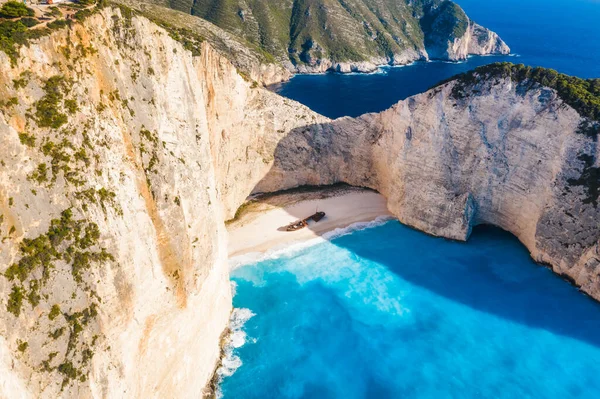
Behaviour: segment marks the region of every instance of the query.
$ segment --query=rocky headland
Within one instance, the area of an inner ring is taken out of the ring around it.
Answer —
[[[358,0],[330,1],[281,0],[276,4],[263,0],[240,1],[218,0],[195,1],[191,0],[152,0],[207,20],[236,36],[244,38],[262,53],[285,66],[291,73],[319,73],[330,71],[343,73],[356,72],[373,72],[381,65],[404,65],[412,62],[436,59],[454,61],[464,60],[470,54],[508,54],[511,50],[498,35],[472,21],[457,3],[447,0],[427,0],[423,1],[401,0]]]

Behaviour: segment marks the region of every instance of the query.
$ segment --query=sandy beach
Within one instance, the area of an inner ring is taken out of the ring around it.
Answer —
[[[385,198],[378,193],[370,190],[344,186],[333,187],[300,191],[291,191],[278,194],[255,198],[245,205],[236,220],[228,223],[229,241],[228,251],[230,258],[250,253],[262,252],[294,243],[304,241],[321,236],[325,233],[338,228],[344,228],[354,223],[374,220],[380,216],[392,216],[387,207]],[[303,219],[313,214],[317,209],[326,213],[326,217],[317,223],[310,221],[308,227],[294,232],[285,231],[285,226],[299,219]]]

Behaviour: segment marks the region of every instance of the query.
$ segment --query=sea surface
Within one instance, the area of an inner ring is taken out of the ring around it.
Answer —
[[[287,83],[273,86],[273,90],[286,97],[299,101],[317,112],[332,118],[344,116],[357,116],[367,112],[378,112],[388,108],[400,100],[425,91],[444,79],[489,63],[505,61],[555,69],[560,72],[584,78],[600,78],[600,0],[456,0],[473,20],[498,33],[511,48],[513,54],[509,56],[472,57],[462,63],[434,62],[419,62],[408,66],[382,68],[376,74],[363,75],[359,74],[343,75],[330,73],[319,75],[298,75]]]
[[[220,394],[225,398],[406,398],[434,399],[451,398],[545,398],[600,398],[600,305],[579,292],[548,269],[532,262],[525,248],[510,234],[489,227],[477,228],[468,244],[431,237],[403,226],[396,221],[388,222],[302,248],[293,249],[235,269],[231,275],[235,289],[233,323],[233,343],[227,349]]]

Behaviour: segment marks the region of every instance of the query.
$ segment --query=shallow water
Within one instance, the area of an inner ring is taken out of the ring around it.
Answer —
[[[335,74],[313,75],[298,75],[285,84],[272,86],[272,89],[282,95],[301,102],[317,112],[332,118],[343,116],[357,116],[367,112],[378,112],[388,108],[400,100],[427,90],[439,82],[452,76],[489,63],[503,61],[552,68],[564,73],[585,78],[600,77],[600,0],[456,0],[473,20],[497,32],[511,47],[514,56],[497,56],[473,57],[462,63],[433,62],[429,63],[418,63],[408,66],[381,69],[378,74],[364,75],[345,75]]]
[[[237,311],[236,349],[229,348],[229,372],[239,368],[223,381],[221,388],[224,398],[600,398],[600,306],[549,271],[531,261],[525,248],[510,234],[491,228],[477,228],[468,244],[430,237],[392,221],[381,226],[360,231],[236,269],[231,276],[237,288],[233,306],[245,309]]]

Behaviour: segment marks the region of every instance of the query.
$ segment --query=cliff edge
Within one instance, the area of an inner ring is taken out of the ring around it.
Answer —
[[[324,185],[340,182],[373,188],[387,197],[389,209],[401,222],[430,234],[460,240],[467,240],[473,227],[480,224],[491,224],[513,233],[529,250],[536,261],[550,265],[555,272],[566,277],[595,299],[600,300],[600,149],[598,142],[600,127],[600,79],[583,80],[559,74],[554,71],[509,64],[493,64],[454,78],[427,92],[407,99],[380,114],[368,114],[356,119],[343,118],[323,124],[309,125],[289,133],[275,148],[275,162],[270,172],[255,188],[256,192],[271,191],[303,185]]]

